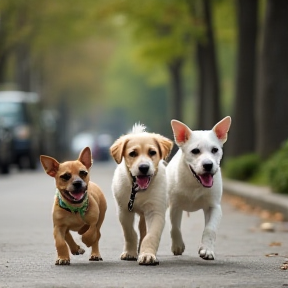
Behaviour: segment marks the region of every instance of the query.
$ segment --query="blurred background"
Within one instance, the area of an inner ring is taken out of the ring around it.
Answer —
[[[249,155],[249,159],[235,166],[244,166],[250,176],[272,155],[281,148],[288,136],[288,0],[173,0],[160,1],[98,0],[64,0],[58,1],[40,0],[0,0],[0,155],[1,171],[8,174],[10,162],[16,163],[20,169],[26,167],[34,169],[38,164],[39,153],[53,156],[60,160],[77,155],[84,146],[89,145],[96,160],[109,160],[108,148],[115,139],[129,130],[135,122],[143,122],[151,132],[161,133],[169,138],[173,137],[169,121],[174,118],[184,122],[193,129],[210,129],[226,115],[232,115],[232,125],[224,157],[234,162],[237,158]]]

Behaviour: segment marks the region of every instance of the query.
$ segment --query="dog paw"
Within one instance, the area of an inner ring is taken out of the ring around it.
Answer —
[[[174,243],[172,245],[171,249],[172,253],[176,256],[177,255],[182,255],[183,251],[184,253],[185,247],[185,245],[182,241],[182,243],[178,245]]]
[[[215,255],[213,251],[204,247],[200,247],[199,252],[198,252],[200,257],[204,259],[205,260],[213,260],[215,259]]]
[[[74,255],[81,255],[85,253],[85,250],[84,249],[79,247],[80,248],[76,251],[71,252],[73,251],[70,252]]]
[[[102,257],[98,255],[99,256],[95,255],[91,255],[89,259],[89,261],[103,261]]]
[[[70,259],[64,259],[58,258],[55,263],[55,265],[70,265]]]
[[[138,261],[139,265],[153,265],[151,266],[159,265],[159,262],[155,255],[150,253],[141,253],[138,258]]]
[[[123,252],[121,255],[121,260],[132,261],[137,261],[137,253],[136,255],[132,255],[132,252],[131,254],[127,252]]]

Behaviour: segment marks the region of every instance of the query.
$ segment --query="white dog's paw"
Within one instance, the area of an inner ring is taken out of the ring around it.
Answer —
[[[122,259],[120,260],[133,261],[137,261],[137,252],[136,254],[134,253],[130,253],[125,251],[125,252],[122,253],[120,257]]]
[[[214,251],[211,250],[205,247],[200,247],[199,249],[199,253],[198,251],[200,257],[206,260],[214,260],[215,258],[215,256]]]
[[[159,265],[159,262],[154,254],[150,253],[147,253],[143,252],[139,255],[138,260],[139,265]]]
[[[185,244],[182,242],[176,243],[174,240],[172,243],[171,249],[172,253],[176,256],[177,255],[182,255],[183,251],[184,253],[185,248]]]

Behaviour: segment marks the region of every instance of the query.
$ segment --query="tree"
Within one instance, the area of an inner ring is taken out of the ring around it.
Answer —
[[[229,154],[232,156],[238,156],[247,153],[251,153],[255,151],[255,118],[254,116],[256,92],[256,53],[257,31],[257,24],[258,0],[237,0],[237,13],[238,35],[238,47],[236,73],[235,98],[232,116],[233,122],[233,127],[229,139],[230,146]]]
[[[288,49],[288,35],[287,31],[288,23],[288,0],[267,0],[266,14],[265,16],[263,41],[258,73],[259,77],[257,87],[256,112],[256,123],[257,127],[256,134],[256,148],[259,155],[265,158],[275,151],[288,136],[288,123],[287,119],[288,103]]]

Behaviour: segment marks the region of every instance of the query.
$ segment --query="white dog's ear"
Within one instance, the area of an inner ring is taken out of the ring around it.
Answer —
[[[40,161],[45,171],[49,176],[54,177],[55,177],[58,171],[60,163],[55,159],[51,157],[45,155],[41,155],[40,157]]]
[[[117,164],[120,164],[122,160],[124,148],[126,143],[127,143],[128,139],[127,137],[123,136],[122,136],[114,142],[112,146],[110,148],[110,153],[112,157],[113,157]]]
[[[78,159],[88,170],[92,165],[93,163],[91,149],[89,147],[85,147],[80,153]]]
[[[182,146],[186,141],[188,141],[191,136],[191,131],[188,126],[181,122],[173,119],[171,122],[172,129],[174,134],[175,141],[178,146]]]
[[[227,134],[229,130],[231,123],[231,118],[232,117],[228,116],[224,118],[215,125],[212,130],[214,131],[217,137],[221,142],[223,145],[227,140],[228,134]]]
[[[155,134],[155,139],[157,142],[159,146],[161,159],[163,159],[165,160],[169,155],[173,147],[174,143],[169,139],[159,134]]]

